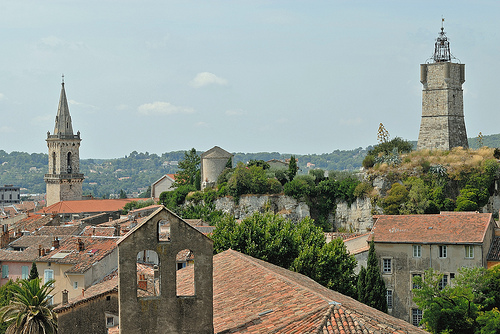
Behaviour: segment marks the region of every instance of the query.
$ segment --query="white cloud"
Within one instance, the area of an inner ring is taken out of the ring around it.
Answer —
[[[195,78],[190,83],[192,87],[198,88],[209,85],[213,84],[220,85],[222,86],[227,85],[228,81],[225,79],[217,77],[215,74],[208,72],[202,72],[197,74]]]
[[[0,100],[3,100],[5,96],[3,95],[5,94],[0,93]]]
[[[158,102],[148,103],[139,106],[138,109],[139,113],[146,115],[158,115],[163,114],[167,115],[185,113],[183,114],[190,113],[194,113],[194,109],[186,107],[175,106],[167,102],[163,102],[157,101]]]
[[[83,103],[75,101],[70,99],[69,101],[68,99],[68,103],[71,105],[87,107],[94,109],[97,109],[97,107],[93,105]]]
[[[245,111],[241,109],[234,109],[232,110],[228,110],[224,113],[228,116],[238,116],[246,114],[246,111]]]
[[[14,133],[16,132],[14,128],[6,126],[2,126],[1,128],[0,126],[0,133]]]
[[[198,122],[194,125],[197,127],[205,127],[205,128],[209,126],[209,124],[205,122],[201,121],[199,122]]]

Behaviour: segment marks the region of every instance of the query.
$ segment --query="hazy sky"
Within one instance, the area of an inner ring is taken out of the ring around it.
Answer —
[[[134,151],[157,153],[194,148],[204,151],[216,145],[232,152],[328,153],[338,149],[352,149],[377,143],[377,127],[381,121],[392,137],[399,136],[409,140],[417,140],[421,115],[421,85],[419,81],[419,65],[431,57],[443,15],[452,53],[466,65],[466,81],[464,85],[465,121],[469,137],[500,133],[499,91],[500,61],[500,1],[312,1],[229,1],[168,1],[105,1],[57,1],[1,0],[0,8],[0,148],[7,151],[46,152],[46,131],[53,131],[63,72],[74,132],[81,130],[82,144],[80,154],[82,158],[109,158],[125,156]]]

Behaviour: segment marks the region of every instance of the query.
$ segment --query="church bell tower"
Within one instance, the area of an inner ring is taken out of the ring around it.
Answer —
[[[462,146],[460,147],[468,148],[467,136],[464,117],[463,104],[463,92],[462,85],[465,81],[465,65],[451,62],[455,58],[451,55],[449,42],[442,25],[440,33],[436,40],[433,58],[433,62],[420,65],[420,80],[423,86],[422,99],[422,114],[420,130],[418,140],[417,149],[431,149],[450,150],[454,147]]]
[[[64,85],[64,77],[63,75],[62,85],[57,115],[55,121],[54,131],[52,135],[47,131],[47,142],[49,158],[49,169],[44,178],[46,185],[46,189],[47,195],[46,197],[47,207],[60,201],[78,200],[82,200],[82,183],[84,179],[84,175],[79,170],[79,149],[81,140],[79,131],[74,136]]]

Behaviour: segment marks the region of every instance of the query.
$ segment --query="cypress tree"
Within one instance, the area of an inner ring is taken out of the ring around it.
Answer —
[[[362,266],[358,276],[357,287],[357,300],[363,303],[365,303],[366,299],[366,287],[365,283],[366,277],[366,268]]]
[[[374,242],[372,238],[370,246],[368,257],[364,288],[366,290],[364,303],[368,305],[384,312],[388,312],[387,311],[386,288],[383,280],[381,276],[380,269],[376,255],[375,250]]]
[[[36,264],[37,263],[33,262],[32,265],[29,276],[29,278],[27,279],[31,280],[39,278],[39,276]]]

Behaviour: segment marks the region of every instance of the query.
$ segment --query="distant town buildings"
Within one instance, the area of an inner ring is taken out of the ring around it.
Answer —
[[[5,185],[2,187],[0,187],[0,207],[7,205],[13,204],[20,203],[20,187],[15,187],[12,185]]]

